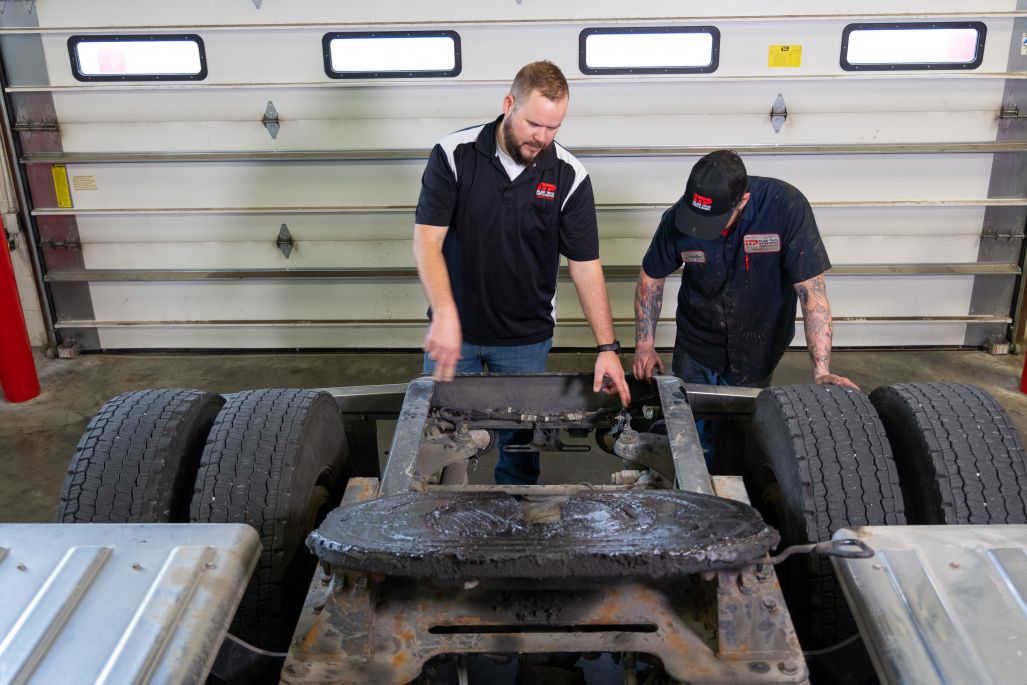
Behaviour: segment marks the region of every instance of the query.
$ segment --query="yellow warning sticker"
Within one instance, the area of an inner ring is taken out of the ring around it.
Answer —
[[[58,207],[61,208],[72,208],[72,200],[67,173],[66,165],[62,164],[53,164],[51,167]]]
[[[802,45],[770,45],[769,50],[768,67],[773,68],[796,68],[801,66]]]

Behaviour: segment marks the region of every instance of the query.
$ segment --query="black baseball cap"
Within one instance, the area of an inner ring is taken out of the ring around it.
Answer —
[[[732,150],[717,150],[701,158],[693,167],[687,182],[685,192],[679,201],[675,214],[675,226],[679,231],[702,240],[712,240],[720,236],[726,227],[732,212],[748,189],[748,179],[745,167],[739,155]]]

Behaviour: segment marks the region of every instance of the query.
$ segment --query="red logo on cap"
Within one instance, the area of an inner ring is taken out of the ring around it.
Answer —
[[[694,192],[691,204],[696,208],[705,211],[711,211],[713,199],[702,196]]]
[[[544,182],[540,182],[537,186],[536,191],[536,199],[554,200],[557,187],[553,184]]]

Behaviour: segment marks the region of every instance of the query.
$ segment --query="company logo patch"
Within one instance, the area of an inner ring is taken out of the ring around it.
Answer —
[[[713,199],[702,196],[697,193],[693,193],[693,197],[691,203],[693,207],[705,211],[711,211]]]
[[[749,234],[744,237],[744,251],[746,254],[757,253],[775,253],[781,251],[781,243],[779,234]]]
[[[705,253],[699,249],[695,251],[685,251],[681,252],[681,259],[683,263],[705,263]]]
[[[554,200],[557,187],[553,184],[544,182],[540,182],[536,188],[536,199]]]

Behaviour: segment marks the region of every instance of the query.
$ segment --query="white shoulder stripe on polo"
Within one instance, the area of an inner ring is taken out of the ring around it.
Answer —
[[[581,162],[562,146],[554,141],[554,146],[558,159],[568,164],[574,169],[575,175],[574,181],[569,192],[565,195],[561,210],[563,209],[575,191],[588,175],[587,171]]]
[[[442,148],[455,178],[457,177],[457,170],[455,162],[455,152],[456,148],[463,144],[473,144],[484,127],[484,124],[451,133],[438,142]]]

